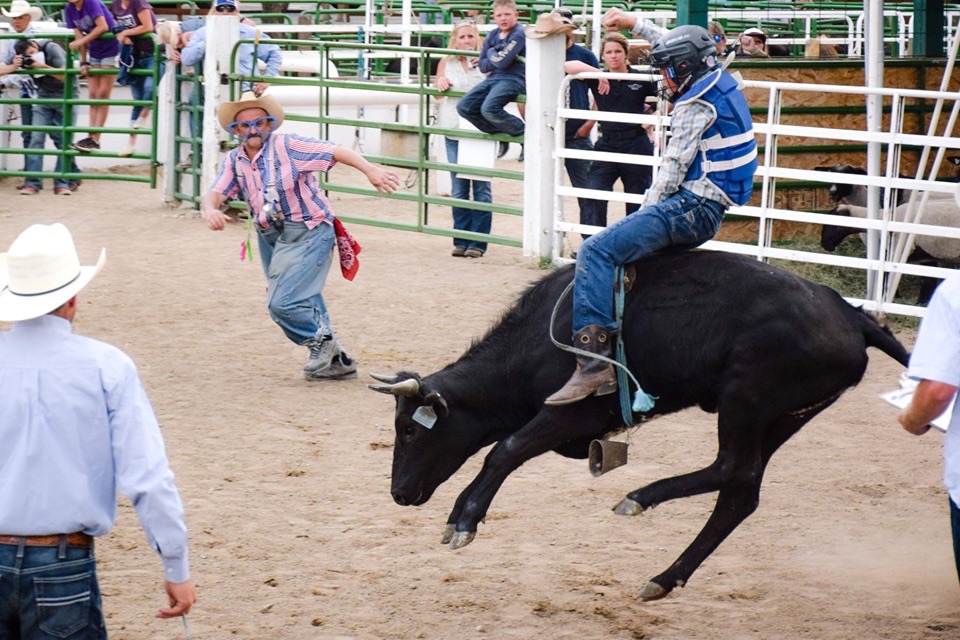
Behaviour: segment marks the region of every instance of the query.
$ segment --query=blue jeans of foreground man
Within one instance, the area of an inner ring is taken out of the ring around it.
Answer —
[[[523,83],[509,78],[487,78],[461,98],[457,106],[458,113],[482,132],[490,134],[501,133],[516,136],[523,136],[525,127],[523,120],[507,112],[504,107],[526,91]]]
[[[258,243],[263,270],[268,280],[267,307],[272,320],[282,329],[287,338],[299,345],[312,338],[332,334],[327,308],[322,293],[330,268],[335,239],[333,225],[321,223],[309,231],[304,223],[285,221],[282,235],[272,227],[265,230],[258,228]]]
[[[63,105],[35,104],[32,108],[33,126],[62,126],[63,120]],[[46,136],[50,137],[57,149],[63,149],[61,134],[52,132],[46,133],[39,131],[33,131],[31,137],[29,148],[35,150],[44,149]],[[44,156],[39,154],[27,154],[25,171],[42,172]],[[77,177],[72,179],[56,177],[54,181],[55,187],[69,187],[71,183],[79,182]],[[25,180],[26,184],[42,190],[42,179],[33,177]],[[79,173],[79,169],[73,157],[69,155],[70,172]],[[56,161],[55,172],[61,173],[63,164],[63,156],[58,156]]]
[[[492,226],[492,213],[460,206],[452,206],[454,228],[460,230],[486,234],[490,233]],[[452,187],[451,192],[451,197],[463,200],[470,200],[471,184],[473,188],[473,200],[477,202],[492,203],[492,193],[491,182],[487,181],[458,178],[456,172],[451,172]],[[487,243],[482,241],[459,238],[453,238],[454,246],[466,249],[476,249],[484,253],[487,248]],[[458,140],[445,137],[447,161],[452,164],[458,162]]]
[[[107,638],[95,568],[94,553],[92,549],[65,547],[62,558],[58,547],[41,547],[0,544],[0,640],[99,640]]]
[[[575,275],[573,328],[575,332],[591,325],[597,325],[609,330],[617,330],[618,326],[614,317],[613,300],[616,268],[669,246],[695,247],[712,238],[719,229],[726,207],[721,203],[695,195],[682,187],[678,193],[654,205],[640,209],[585,241],[578,252]]]

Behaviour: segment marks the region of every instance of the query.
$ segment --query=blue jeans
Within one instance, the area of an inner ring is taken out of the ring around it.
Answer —
[[[726,207],[721,203],[695,195],[682,187],[676,194],[652,206],[644,207],[584,241],[578,253],[575,275],[573,328],[575,332],[591,325],[597,325],[612,331],[618,329],[613,308],[615,273],[618,266],[635,261],[642,257],[669,246],[695,247],[712,238],[719,229]]]
[[[62,554],[59,547],[37,547],[0,544],[0,640],[98,640],[107,638],[96,571],[93,549],[65,547]]]
[[[32,126],[33,121],[32,114],[32,104],[21,104],[20,106],[21,124],[26,127]],[[30,143],[32,132],[26,131],[21,131],[24,148],[28,148]]]
[[[454,229],[486,234],[490,233],[492,226],[492,213],[460,206],[452,206]],[[463,200],[470,200],[471,184],[473,188],[473,200],[477,202],[492,203],[491,181],[462,179],[457,177],[456,172],[451,172],[452,186],[451,197]],[[473,248],[485,253],[488,244],[482,241],[459,238],[454,238],[454,246],[466,249]],[[451,163],[456,163],[458,158],[458,140],[445,137],[447,161]]]
[[[152,100],[154,91],[154,79],[152,73],[149,75],[137,75],[131,74],[127,82],[134,100]],[[147,70],[152,72],[154,59],[152,55],[134,59],[133,69]],[[138,105],[132,108],[131,120],[134,121],[138,119],[145,107]],[[164,72],[164,66],[161,62],[160,75],[162,76]]]
[[[502,133],[514,136],[523,136],[525,128],[524,121],[506,111],[504,107],[526,91],[524,83],[513,78],[487,78],[461,98],[457,106],[458,113],[482,132],[490,134]]]
[[[564,165],[572,187],[577,188],[588,188],[589,178],[592,162],[587,160],[572,158],[564,158]],[[585,150],[593,150],[594,147],[590,137],[572,137],[565,140],[566,149]],[[581,222],[583,221],[585,205],[590,199],[577,197],[578,202]]]
[[[32,108],[33,126],[61,126],[63,122],[63,105],[35,104]],[[34,131],[31,136],[29,149],[39,150],[44,148],[46,136],[50,137],[57,149],[63,149],[61,133]],[[42,172],[44,156],[39,154],[27,154],[25,171]],[[68,187],[72,183],[76,183],[77,179],[54,177],[54,187]],[[26,178],[26,184],[42,190],[42,179],[35,177]],[[63,164],[63,156],[58,156],[56,161],[55,172],[60,174]],[[70,156],[70,172],[80,173],[75,160]]]
[[[304,223],[285,221],[282,235],[272,227],[261,229],[257,224],[259,248],[263,270],[268,280],[267,307],[272,320],[282,329],[287,338],[299,345],[312,338],[332,334],[327,308],[322,293],[330,269],[335,239],[333,225],[322,223],[309,230]]]

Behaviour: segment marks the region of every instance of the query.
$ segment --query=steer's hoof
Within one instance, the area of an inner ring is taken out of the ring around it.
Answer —
[[[442,544],[446,545],[450,543],[456,531],[454,524],[447,524],[445,528],[444,533],[442,539]]]
[[[455,532],[450,543],[452,549],[458,549],[464,547],[474,540],[476,533],[474,532]]]
[[[640,593],[641,600],[646,601],[658,600],[666,596],[669,592],[669,591],[653,581],[648,582]]]
[[[619,515],[635,516],[641,514],[645,509],[637,502],[629,498],[625,498],[614,508],[614,512]]]

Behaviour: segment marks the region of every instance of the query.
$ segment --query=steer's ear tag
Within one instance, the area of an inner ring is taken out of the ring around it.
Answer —
[[[413,414],[412,419],[419,424],[428,429],[432,429],[437,420],[437,415],[433,407],[424,405],[417,408]]]

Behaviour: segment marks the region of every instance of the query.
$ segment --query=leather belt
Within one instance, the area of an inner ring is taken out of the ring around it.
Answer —
[[[639,129],[634,129],[606,132],[608,131],[601,131],[601,138],[605,138],[609,141],[628,140],[635,139],[646,132],[641,128]]]
[[[61,539],[65,538],[66,545],[75,547],[90,548],[93,546],[93,537],[87,534],[80,532],[66,534],[57,534],[37,536],[28,536],[0,535],[0,544],[7,545],[19,545],[22,539],[25,546],[56,547],[61,544]]]

